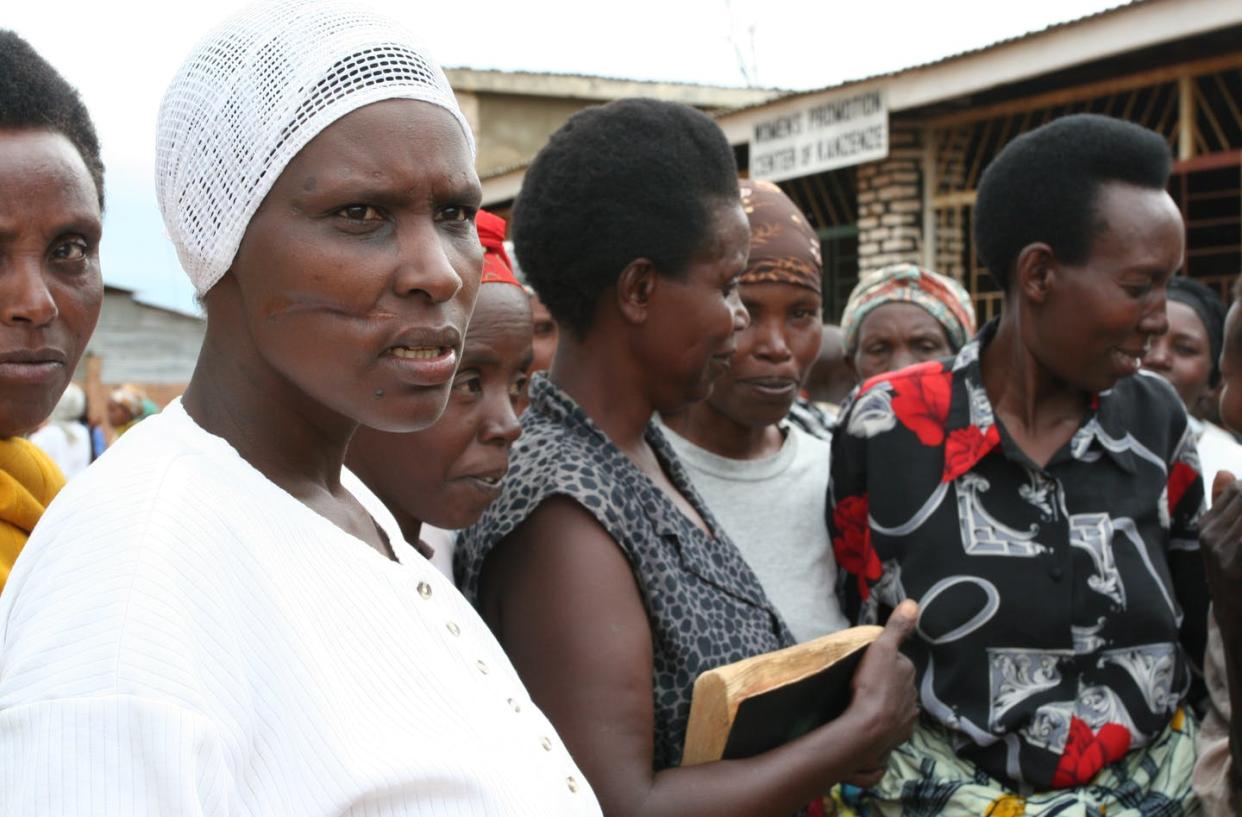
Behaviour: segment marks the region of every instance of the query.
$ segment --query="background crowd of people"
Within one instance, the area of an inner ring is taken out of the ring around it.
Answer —
[[[133,386],[108,395],[108,451],[72,376],[100,313],[103,169],[92,121],[73,89],[16,34],[0,31],[0,806],[19,815],[787,815],[794,814],[1171,817],[1240,813],[1242,727],[1230,718],[1242,684],[1242,444],[1242,309],[1182,275],[1186,226],[1167,191],[1172,156],[1162,136],[1104,115],[1068,115],[1013,139],[985,169],[974,212],[975,247],[1005,296],[1000,316],[979,327],[970,296],[954,278],[904,263],[863,276],[836,326],[824,325],[821,244],[799,208],[774,184],[740,178],[733,149],[711,117],[683,104],[631,98],[580,111],[554,134],[527,171],[510,223],[481,209],[472,132],[441,70],[402,27],[346,2],[278,0],[247,9],[204,38],[171,81],[159,112],[156,178],[164,224],[207,315],[207,334],[189,387],[161,411]],[[694,681],[704,671],[864,623],[884,625],[857,669],[845,713],[782,746],[748,758],[682,766]]]

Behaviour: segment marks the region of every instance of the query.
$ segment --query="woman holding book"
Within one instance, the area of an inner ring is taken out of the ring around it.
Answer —
[[[897,649],[913,618],[904,607],[856,674],[854,702],[841,718],[775,750],[747,759],[680,768],[692,687],[700,672],[792,644],[790,632],[748,565],[694,490],[685,471],[652,420],[655,411],[676,411],[709,395],[714,379],[727,368],[747,316],[736,295],[751,235],[741,206],[733,152],[715,122],[690,107],[647,100],[625,100],[578,113],[553,136],[528,170],[512,230],[521,267],[563,331],[550,376],[537,376],[501,496],[459,542],[455,574],[508,652],[536,702],[548,713],[611,817],[700,814],[743,816],[793,813],[843,779],[876,779],[888,751],[908,735],[915,716],[910,668]]]

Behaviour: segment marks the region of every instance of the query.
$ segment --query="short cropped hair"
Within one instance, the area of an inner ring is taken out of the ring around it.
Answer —
[[[710,245],[713,214],[721,202],[740,201],[734,152],[717,124],[702,112],[682,104],[645,99],[625,99],[578,112],[556,131],[528,168],[515,205],[511,229],[520,267],[553,317],[580,338],[588,332],[600,295],[615,284],[624,268],[637,258],[648,258],[662,275],[681,276],[691,260]]]
[[[104,170],[96,130],[87,110],[77,91],[23,39],[13,31],[0,30],[0,116],[0,129],[22,129],[45,128],[61,133],[73,144],[81,156],[95,184],[101,209],[104,203]]]
[[[1080,265],[1090,257],[1094,237],[1101,226],[1094,213],[1101,184],[1119,182],[1161,191],[1167,186],[1173,157],[1163,136],[1136,124],[1096,114],[1077,114],[1057,119],[1012,140],[995,158],[982,174],[974,210],[974,231],[977,254],[1001,289],[1007,293],[1020,251],[1034,242],[1047,242],[1060,262]]]

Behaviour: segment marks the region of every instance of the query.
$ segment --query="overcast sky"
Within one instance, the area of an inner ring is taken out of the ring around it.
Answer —
[[[579,73],[628,78],[809,89],[918,64],[1119,5],[1118,0],[1042,0],[1033,4],[990,0],[868,0],[636,0],[608,3],[555,0],[477,0],[465,3],[429,3],[418,0],[370,0],[418,32],[444,66]],[[165,236],[154,200],[152,177],[156,112],[165,86],[192,45],[216,23],[247,3],[243,0],[171,0],[23,2],[0,0],[0,27],[16,29],[80,89],[96,123],[103,146],[108,204],[101,257],[106,281],[136,289],[153,303],[194,310],[192,291]]]

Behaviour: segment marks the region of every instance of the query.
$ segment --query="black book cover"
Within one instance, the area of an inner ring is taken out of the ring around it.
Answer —
[[[852,679],[866,649],[864,645],[820,671],[799,680],[747,698],[740,703],[722,755],[723,759],[742,759],[779,747],[840,716],[850,704],[852,697]]]

